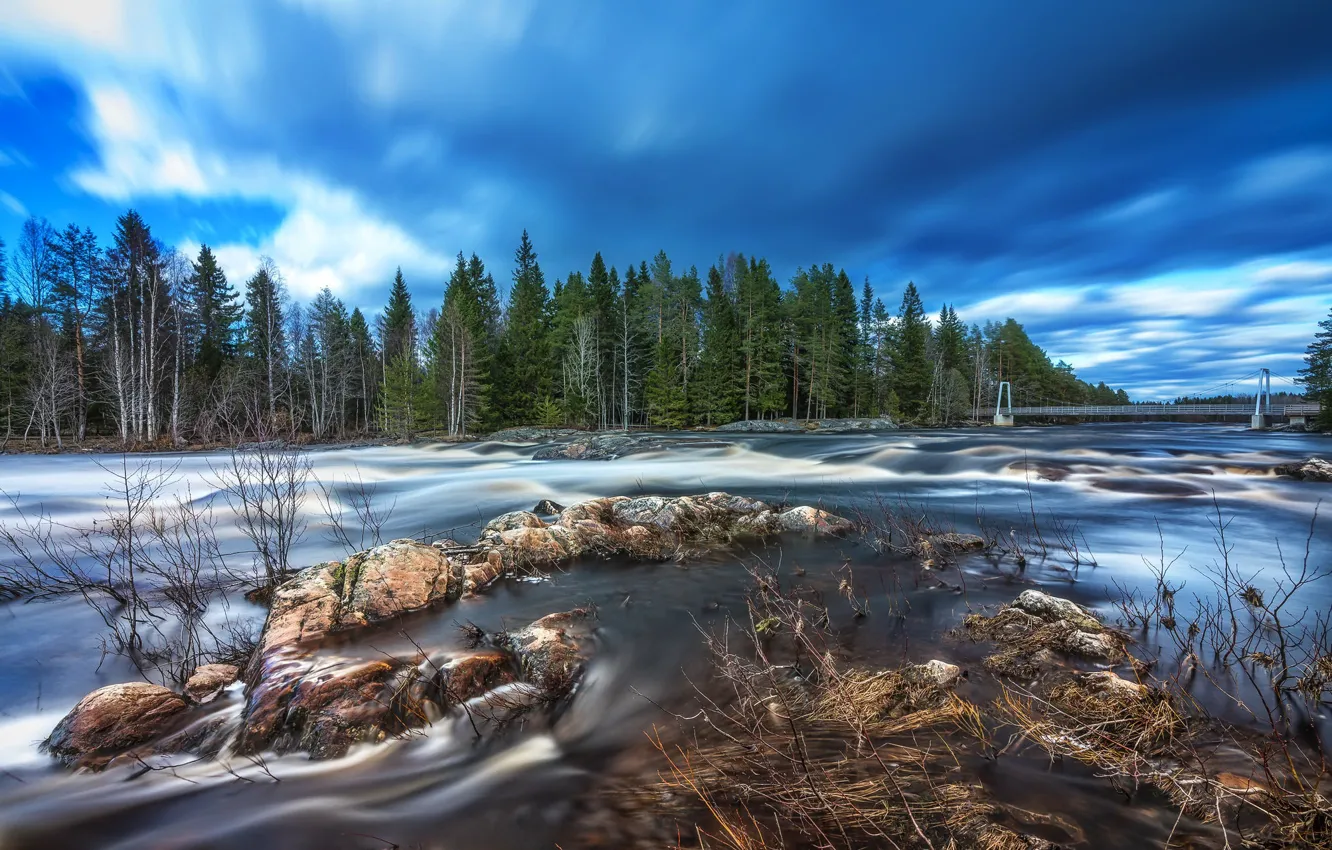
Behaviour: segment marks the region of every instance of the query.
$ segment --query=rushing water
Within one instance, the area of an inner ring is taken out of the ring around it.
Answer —
[[[478,748],[466,728],[450,720],[408,739],[358,748],[344,759],[321,763],[294,756],[237,764],[193,763],[129,779],[129,771],[66,777],[35,746],[82,695],[101,685],[136,678],[121,660],[101,654],[102,622],[80,599],[10,604],[0,610],[0,845],[114,847],[369,847],[417,843],[445,847],[547,847],[558,839],[579,794],[628,750],[641,747],[643,731],[688,693],[685,673],[703,664],[699,631],[743,610],[748,578],[736,561],[756,559],[804,572],[835,599],[835,572],[849,563],[870,604],[870,616],[858,621],[833,604],[841,641],[867,660],[922,660],[970,606],[1009,599],[1016,591],[1012,568],[981,558],[961,566],[964,588],[916,584],[905,591],[911,608],[905,624],[887,615],[901,566],[854,541],[814,542],[787,539],[765,548],[663,564],[581,563],[540,583],[506,582],[444,611],[421,613],[326,650],[368,659],[410,640],[436,646],[458,641],[456,624],[467,619],[490,632],[590,601],[600,610],[597,659],[565,714],[548,726]],[[882,513],[885,508],[930,516],[964,531],[982,524],[1030,540],[1033,517],[1050,545],[1049,558],[1032,558],[1023,577],[1108,611],[1117,586],[1134,587],[1151,580],[1145,559],[1176,558],[1176,580],[1203,583],[1199,568],[1218,560],[1217,524],[1223,525],[1232,563],[1261,583],[1275,580],[1279,545],[1287,560],[1332,564],[1332,532],[1310,524],[1327,487],[1275,478],[1273,464],[1332,452],[1332,439],[1216,426],[1160,424],[815,435],[736,435],[721,442],[683,437],[668,450],[609,461],[532,461],[532,447],[492,443],[312,451],[315,474],[333,486],[363,479],[387,518],[383,539],[443,532],[462,540],[498,514],[550,499],[562,504],[605,495],[676,494],[721,490],[777,501],[823,505],[845,515]],[[117,458],[0,456],[0,487],[14,499],[0,506],[0,523],[42,510],[62,525],[87,525],[103,511],[102,489]],[[1127,812],[1077,771],[1053,775],[1038,759],[989,778],[1000,796],[1018,786],[1065,803],[1068,788],[1086,787],[1064,815],[1090,847],[1129,847],[1171,826],[1141,812]],[[205,454],[149,457],[174,469],[173,490],[226,511]],[[305,504],[311,525],[293,560],[306,564],[340,555],[312,498]],[[1316,608],[1332,607],[1332,588],[1314,587],[1302,602]],[[232,599],[230,615],[260,620],[263,610]],[[224,550],[242,552],[242,538],[222,520]],[[1053,541],[1059,535],[1077,542],[1078,564]],[[4,832],[8,819],[33,836],[26,844]],[[217,712],[239,711],[235,693],[220,701]],[[1122,830],[1087,830],[1094,823],[1118,823]],[[41,830],[63,820],[68,825],[43,837]]]

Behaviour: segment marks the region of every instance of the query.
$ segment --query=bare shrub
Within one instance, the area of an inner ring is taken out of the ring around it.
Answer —
[[[304,536],[307,524],[302,511],[312,470],[309,458],[299,449],[277,441],[257,443],[252,448],[232,450],[226,458],[211,465],[214,482],[236,515],[238,527],[255,548],[256,577],[264,589],[274,587],[293,571],[290,556],[292,549]]]

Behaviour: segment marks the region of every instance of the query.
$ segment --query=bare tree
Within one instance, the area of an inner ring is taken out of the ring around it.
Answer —
[[[55,231],[46,219],[30,216],[23,223],[12,261],[13,284],[21,299],[42,314],[51,306],[52,288],[54,284],[56,258],[49,246],[55,236]]]
[[[274,587],[291,572],[290,554],[292,548],[305,534],[307,523],[301,512],[311,471],[310,460],[298,449],[270,443],[260,443],[249,450],[233,450],[225,460],[211,466],[216,484],[236,514],[239,528],[255,547],[256,566],[264,587]]]

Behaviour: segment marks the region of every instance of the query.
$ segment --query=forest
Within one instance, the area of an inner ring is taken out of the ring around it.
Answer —
[[[304,305],[290,298],[280,268],[266,258],[238,288],[205,244],[192,259],[153,237],[149,224],[133,209],[119,217],[110,244],[73,223],[61,230],[31,216],[8,251],[0,240],[0,448],[17,441],[59,449],[95,438],[130,446],[220,445],[255,439],[296,438],[330,441],[362,437],[465,436],[513,425],[668,429],[718,425],[740,419],[890,416],[907,424],[948,425],[986,418],[1001,380],[1011,381],[1015,403],[1127,403],[1125,392],[1079,380],[1069,364],[1053,362],[1013,318],[967,326],[948,304],[931,320],[914,283],[907,284],[894,311],[865,279],[859,286],[830,263],[799,269],[784,286],[764,258],[724,254],[704,272],[675,265],[664,252],[620,270],[596,253],[586,272],[572,271],[548,285],[530,236],[522,234],[504,296],[481,257],[459,253],[439,304],[416,304],[400,269],[393,277],[385,306],[370,316],[325,289]]]

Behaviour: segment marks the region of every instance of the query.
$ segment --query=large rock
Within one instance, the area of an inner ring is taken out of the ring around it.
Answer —
[[[661,450],[680,444],[681,440],[648,435],[615,434],[583,434],[571,440],[541,447],[532,456],[536,460],[611,460],[631,454]]]
[[[813,430],[822,433],[850,433],[898,430],[897,424],[887,417],[867,418],[820,419],[813,422]]]
[[[495,442],[520,443],[535,443],[577,436],[584,433],[573,429],[537,427],[531,426],[524,426],[505,429],[490,434],[486,439]]]
[[[1022,592],[1012,604],[1012,607],[1046,621],[1066,620],[1080,627],[1100,629],[1100,622],[1082,607],[1069,600],[1049,595],[1033,589],[1029,589]]]
[[[854,530],[854,525],[851,521],[823,510],[807,506],[800,506],[781,513],[776,518],[777,526],[783,530],[809,534],[841,534]]]
[[[572,683],[585,660],[584,648],[591,625],[592,614],[588,609],[580,609],[548,615],[515,632],[502,635],[499,640],[515,654],[527,679],[553,690],[562,690]]]
[[[718,426],[715,430],[723,432],[789,433],[804,433],[807,428],[790,420],[741,420]]]
[[[101,766],[112,757],[147,743],[167,733],[179,720],[188,705],[181,696],[164,687],[147,683],[137,682],[105,686],[87,695],[62,719],[42,745],[42,749],[66,764],[91,767]]]
[[[320,648],[329,635],[384,622],[479,590],[506,573],[549,569],[576,557],[623,555],[650,558],[666,557],[683,545],[720,544],[742,534],[769,534],[787,530],[816,534],[837,534],[852,528],[850,521],[813,507],[798,507],[781,513],[763,501],[717,492],[693,496],[594,499],[563,508],[552,523],[527,510],[504,514],[487,523],[473,546],[443,540],[439,546],[400,539],[336,562],[311,566],[276,589],[257,650],[245,672],[246,702],[237,748],[240,753],[304,750],[321,757],[338,756],[353,744],[393,733],[458,701],[467,700],[488,683],[506,680],[497,661],[449,661],[462,669],[446,674],[453,667],[415,656],[367,660],[330,656]],[[581,662],[585,620],[570,613],[533,623],[504,645],[525,677],[538,683],[571,678]],[[190,692],[202,703],[225,687],[226,671],[202,669]]]
[[[1320,458],[1312,457],[1305,461],[1289,464],[1280,465],[1274,468],[1275,474],[1312,482],[1332,483],[1332,463]]]
[[[354,735],[332,734],[319,718],[343,711],[358,698],[373,699],[397,667],[351,670],[334,675],[313,671],[312,644],[332,633],[386,620],[461,596],[467,573],[466,564],[451,559],[440,548],[409,540],[397,540],[337,562],[313,566],[277,588],[257,651],[247,673],[247,709],[241,740],[243,752],[257,752],[278,741],[288,749],[302,747],[310,740],[311,729],[317,727],[316,737],[331,741],[329,752],[344,748]]]

